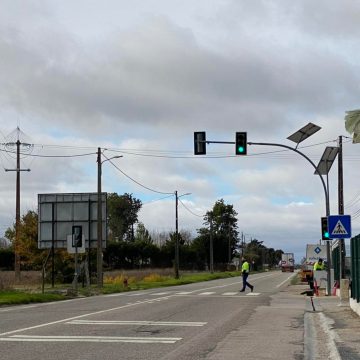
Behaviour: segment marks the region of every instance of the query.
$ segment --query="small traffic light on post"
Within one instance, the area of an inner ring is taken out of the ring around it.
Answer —
[[[326,217],[322,217],[321,220],[321,226],[322,236],[322,240],[329,240],[328,222],[328,218]]]
[[[80,226],[74,225],[76,226],[72,226],[72,246],[75,247],[82,247],[82,226]]]
[[[197,155],[205,155],[206,153],[206,132],[202,131],[203,132],[194,132],[194,154]]]
[[[235,151],[236,155],[247,155],[247,133],[245,132],[236,132],[235,147]]]

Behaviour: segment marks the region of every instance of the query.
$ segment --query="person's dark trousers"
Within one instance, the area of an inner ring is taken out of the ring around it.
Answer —
[[[253,289],[253,287],[249,282],[248,284],[247,279],[249,274],[248,273],[244,273],[242,274],[243,280],[243,287],[241,291],[245,291],[247,285],[250,289]]]

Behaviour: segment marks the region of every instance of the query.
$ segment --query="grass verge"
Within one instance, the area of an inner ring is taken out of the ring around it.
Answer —
[[[239,272],[217,272],[219,273],[208,274],[210,273],[187,274],[182,275],[179,279],[169,276],[163,276],[159,277],[149,276],[141,280],[137,281],[131,281],[131,277],[126,288],[123,283],[124,282],[105,283],[102,292],[106,294],[127,291],[138,290],[142,290],[154,288],[182,285],[200,282],[233,277],[239,276],[242,274]]]
[[[133,277],[128,278],[128,285],[124,286],[124,276],[106,277],[103,288],[100,290],[95,287],[87,288],[79,288],[79,295],[88,296],[101,293],[106,294],[116,293],[128,291],[141,290],[164,287],[188,284],[225,278],[240,276],[242,273],[234,271],[235,272],[219,272],[211,274],[207,273],[185,274],[181,275],[179,279],[175,279],[173,276],[167,275],[151,274],[146,276],[141,279],[137,279]],[[0,291],[0,305],[7,305],[26,304],[31,303],[57,301],[67,299],[70,297],[65,295],[52,293],[37,293],[33,291],[29,291],[25,290],[8,290]],[[57,287],[59,293],[61,289]]]
[[[21,291],[7,290],[9,291],[0,291],[0,305],[12,305],[21,304],[36,303],[56,301],[63,300],[66,298],[64,295],[58,294],[47,294],[29,293]]]

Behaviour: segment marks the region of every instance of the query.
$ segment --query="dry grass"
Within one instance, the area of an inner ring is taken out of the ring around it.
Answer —
[[[0,271],[0,290],[19,288],[25,289],[29,289],[41,286],[42,282],[41,271],[22,271],[21,274],[20,281],[15,281],[15,271]]]
[[[174,275],[174,270],[171,268],[167,268],[165,269],[154,269],[132,270],[120,270],[105,272],[104,275],[104,282],[106,282],[106,278],[111,284],[112,280],[110,279],[118,279],[118,283],[123,283],[123,281],[126,277],[128,279],[128,283],[140,281],[150,277],[156,277],[160,278],[172,276]],[[156,281],[155,279],[151,281]]]
[[[170,267],[165,269],[155,269],[133,270],[120,270],[105,272],[104,275],[104,284],[124,284],[124,280],[127,279],[128,285],[142,280],[149,281],[159,281],[167,277],[174,275],[174,270]],[[0,290],[15,289],[32,289],[41,287],[42,283],[41,271],[22,271],[19,283],[15,281],[15,273],[12,271],[0,271]]]

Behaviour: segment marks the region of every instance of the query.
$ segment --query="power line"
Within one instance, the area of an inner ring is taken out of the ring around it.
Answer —
[[[144,185],[134,179],[127,174],[123,171],[110,160],[112,159],[107,158],[106,155],[103,154],[104,157],[119,171],[125,176],[132,181],[138,185],[150,191],[161,194],[170,195],[170,194],[173,195],[174,193],[167,192],[163,192],[156,190],[155,190]]]
[[[173,194],[166,196],[159,199],[152,200],[147,202],[143,202],[142,205],[148,205],[152,203],[160,201],[171,197],[175,195]]]
[[[196,214],[189,209],[181,200],[181,199],[178,198],[178,200],[188,212],[197,217],[203,218],[204,216],[205,215],[200,215]]]
[[[64,158],[79,157],[92,155],[96,155],[97,154],[96,152],[90,153],[79,154],[65,155],[46,155],[28,154],[20,152],[20,155],[25,155],[31,157],[51,158]],[[1,152],[16,154],[16,152],[3,149],[0,149]]]

